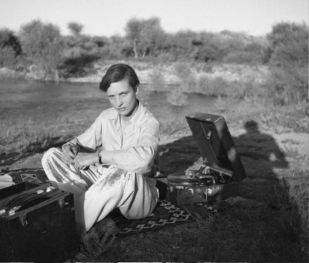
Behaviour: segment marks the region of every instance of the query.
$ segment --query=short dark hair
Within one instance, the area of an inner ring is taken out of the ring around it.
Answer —
[[[135,90],[140,83],[136,73],[133,68],[128,65],[120,63],[121,64],[115,64],[111,66],[103,77],[100,84],[100,90],[106,92],[112,83],[121,81],[128,78],[128,82],[130,86]]]

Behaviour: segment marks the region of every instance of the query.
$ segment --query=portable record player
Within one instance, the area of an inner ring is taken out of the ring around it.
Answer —
[[[195,113],[185,117],[194,137],[201,155],[200,159],[182,173],[168,174],[166,183],[167,183],[166,199],[179,205],[225,199],[228,197],[237,195],[238,191],[239,182],[245,178],[246,174],[241,161],[238,155],[232,138],[224,118],[221,116],[211,114],[199,113]]]

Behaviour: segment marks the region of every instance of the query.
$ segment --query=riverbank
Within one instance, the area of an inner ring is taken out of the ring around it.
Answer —
[[[100,82],[102,77],[110,66],[116,63],[127,63],[133,67],[139,77],[141,84],[150,84],[153,78],[160,76],[161,77],[160,81],[165,83],[167,85],[179,85],[183,76],[187,77],[189,76],[196,79],[201,78],[206,78],[210,79],[221,78],[230,82],[237,81],[241,81],[245,82],[250,80],[256,83],[262,83],[269,76],[268,67],[263,65],[242,65],[238,64],[198,63],[192,63],[178,62],[166,64],[152,63],[136,61],[106,61],[100,60],[87,68],[85,73],[81,76],[76,75],[65,78],[52,76],[50,79],[45,79],[44,73],[34,65],[30,66],[29,68],[21,67],[17,70],[14,70],[6,68],[0,68],[0,79],[19,78],[23,78],[37,80],[50,80],[72,82],[87,83]],[[57,75],[61,76],[61,71]]]

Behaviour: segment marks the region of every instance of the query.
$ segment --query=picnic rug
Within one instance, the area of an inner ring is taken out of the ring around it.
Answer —
[[[43,169],[37,168],[39,169],[28,169],[8,170],[1,170],[0,172],[0,176],[6,175],[10,175],[12,178],[14,183],[17,184],[25,182],[30,183],[36,185],[40,185],[45,183],[49,181]]]
[[[160,229],[164,227],[168,227],[177,225],[192,221],[195,221],[195,216],[185,206],[181,207],[174,204],[166,200],[159,200],[157,205],[151,215],[145,218],[136,220],[129,220],[124,217],[119,213],[112,213],[109,215],[114,221],[116,225],[119,230],[116,236],[122,236],[149,231],[154,231]],[[10,175],[15,183],[16,184],[24,182],[30,183],[35,185],[39,185],[48,182],[48,178],[47,178],[43,169],[18,169],[20,170],[0,171],[0,176],[5,175]],[[193,206],[201,208],[210,214],[218,212],[217,211],[212,204],[202,203],[198,203]]]

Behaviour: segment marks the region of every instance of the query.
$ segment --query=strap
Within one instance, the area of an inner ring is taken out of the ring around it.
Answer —
[[[49,197],[42,195],[40,195],[35,193],[31,193],[29,194],[23,194],[18,196],[14,198],[6,205],[5,210],[8,211],[14,209],[14,211],[20,211],[30,207],[45,200],[49,199]]]

